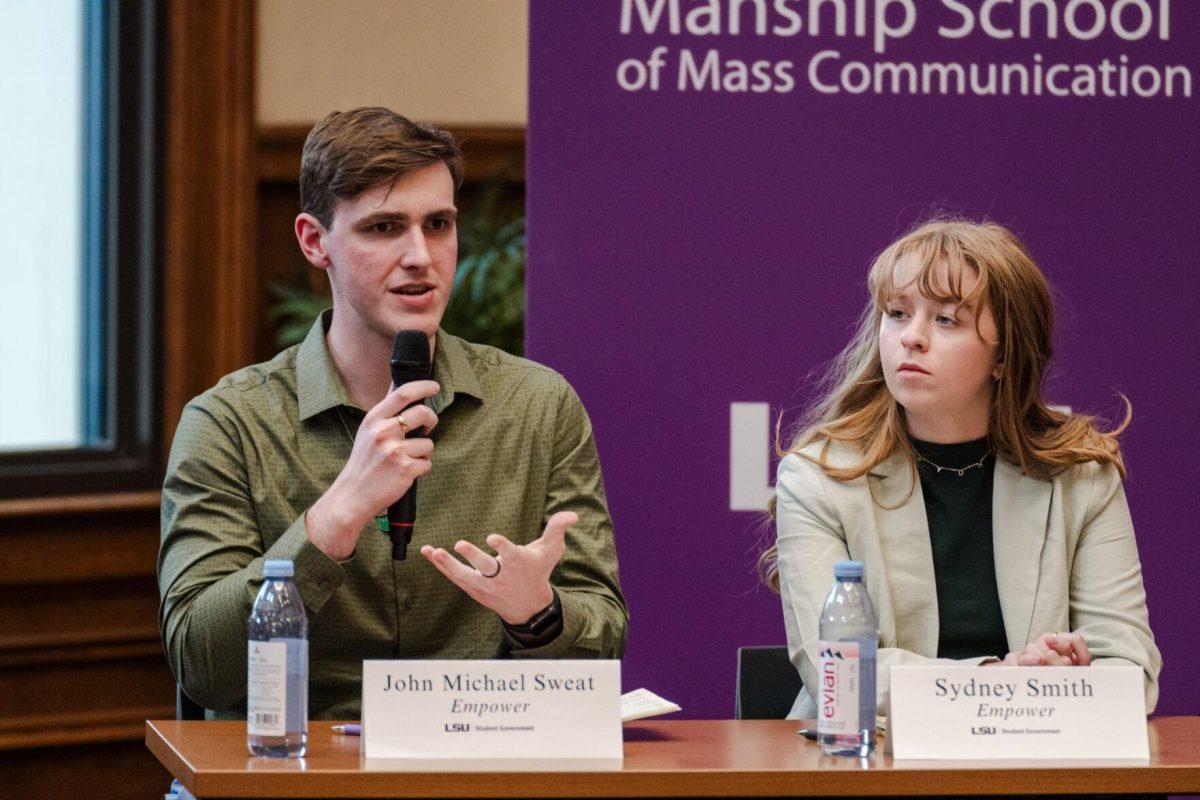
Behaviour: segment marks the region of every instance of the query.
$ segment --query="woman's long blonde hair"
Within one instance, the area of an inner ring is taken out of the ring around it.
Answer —
[[[899,288],[894,285],[895,264],[904,256],[914,255],[920,267],[914,284],[926,298],[991,310],[998,330],[1000,371],[989,410],[988,437],[992,452],[1029,475],[1043,479],[1070,465],[1091,461],[1114,465],[1123,478],[1126,470],[1116,437],[1128,427],[1133,410],[1124,395],[1125,420],[1112,431],[1101,431],[1092,416],[1060,412],[1049,407],[1042,397],[1042,385],[1052,354],[1053,306],[1047,281],[1015,234],[997,224],[942,218],[920,225],[878,254],[869,271],[868,284],[871,297],[861,317],[855,336],[831,365],[822,382],[824,396],[804,414],[790,448],[780,448],[777,428],[776,449],[779,456],[794,453],[815,462],[829,477],[843,482],[859,478],[898,451],[906,455],[915,478],[915,453],[906,433],[903,410],[886,388],[879,348],[880,316]],[[833,443],[846,443],[862,456],[855,465],[836,467],[826,460]],[[758,560],[763,580],[778,592],[777,549],[772,545]],[[967,295],[962,292],[964,274],[978,278]],[[817,457],[800,451],[818,444]],[[774,517],[774,498],[769,507]]]

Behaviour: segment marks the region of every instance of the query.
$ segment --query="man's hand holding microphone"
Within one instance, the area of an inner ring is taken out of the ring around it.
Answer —
[[[436,413],[420,401],[436,396],[441,388],[431,379],[406,383],[394,388],[383,400],[368,411],[360,425],[347,463],[328,490],[309,510],[306,517],[309,539],[330,558],[340,562],[351,558],[364,528],[379,512],[407,493],[415,481],[430,470],[434,444],[426,437],[407,438],[405,425],[410,432],[422,428],[427,435],[438,423]]]

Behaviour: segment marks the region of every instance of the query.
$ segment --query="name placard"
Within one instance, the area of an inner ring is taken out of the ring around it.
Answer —
[[[1142,670],[1136,667],[972,667],[900,666],[891,668],[891,712],[888,731],[894,759],[1149,759]]]
[[[369,660],[363,662],[363,750],[366,758],[411,759],[575,759],[620,760],[623,756],[620,710],[620,662],[615,660],[513,660]]]

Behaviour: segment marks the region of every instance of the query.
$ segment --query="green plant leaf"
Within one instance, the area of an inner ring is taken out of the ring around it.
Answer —
[[[474,279],[472,283],[471,294],[472,301],[477,305],[482,304],[484,300],[484,292],[486,288],[490,268],[497,260],[499,253],[493,249],[489,249],[480,255],[478,265],[475,270]]]

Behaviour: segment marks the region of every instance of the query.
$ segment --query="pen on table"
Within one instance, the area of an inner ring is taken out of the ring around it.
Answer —
[[[335,725],[331,727],[334,732],[346,735],[362,735],[362,725],[359,723],[349,723],[347,724]]]

